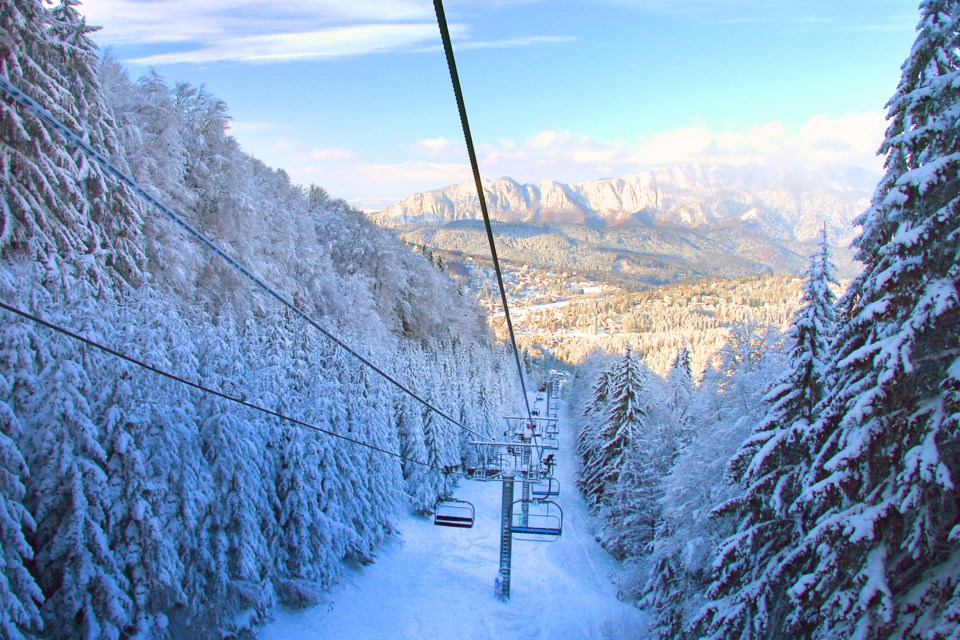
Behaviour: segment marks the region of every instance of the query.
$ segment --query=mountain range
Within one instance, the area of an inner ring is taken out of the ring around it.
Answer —
[[[856,233],[854,218],[868,207],[877,177],[864,170],[851,168],[827,171],[745,162],[717,162],[656,167],[622,177],[567,184],[549,180],[534,184],[522,184],[508,177],[483,182],[491,217],[507,250],[503,258],[583,271],[611,268],[614,273],[641,273],[639,285],[674,281],[704,275],[730,276],[761,272],[802,271],[824,224],[842,272],[855,270],[846,248]],[[410,196],[372,216],[379,225],[400,228],[408,241],[426,244],[439,251],[485,256],[483,243],[473,242],[481,215],[473,181]],[[540,243],[529,243],[530,236],[540,236]]]

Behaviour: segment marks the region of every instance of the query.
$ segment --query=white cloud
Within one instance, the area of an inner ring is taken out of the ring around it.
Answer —
[[[432,7],[427,3],[415,0],[364,0],[358,3],[339,0],[315,0],[305,3],[264,3],[260,0],[233,0],[229,3],[188,0],[87,0],[82,7],[89,23],[105,27],[96,38],[106,45],[165,45],[163,51],[135,58],[129,62],[144,65],[236,61],[245,63],[321,59],[399,51],[424,51],[439,48],[439,37]],[[515,37],[491,41],[471,41],[466,24],[451,22],[449,26],[459,49],[528,46],[569,41],[573,37],[544,35]]]
[[[814,116],[795,131],[776,121],[741,130],[728,129],[716,130],[703,126],[681,127],[640,141],[600,140],[568,130],[546,130],[519,141],[507,137],[478,147],[481,174],[486,178],[509,176],[522,182],[537,182],[548,179],[571,183],[629,174],[653,165],[718,160],[755,160],[813,167],[858,166],[880,173],[883,163],[874,154],[883,138],[884,120],[878,112],[838,117]],[[293,181],[301,184],[316,183],[364,208],[375,208],[385,199],[396,198],[471,180],[471,171],[461,141],[441,137],[421,140],[411,146],[411,160],[403,162],[372,162],[368,154],[332,147],[319,147],[303,153],[294,148],[272,155],[272,162],[285,168]],[[273,142],[279,146],[296,140],[281,139]]]
[[[342,57],[400,50],[435,38],[436,26],[431,23],[414,24],[369,24],[299,32],[222,38],[196,48],[141,57],[130,61],[142,65],[153,65],[179,63],[200,63],[224,61],[255,62],[275,62]]]
[[[301,157],[319,161],[338,160],[348,160],[354,158],[354,153],[348,150],[337,148],[313,148]]]
[[[344,2],[340,0],[314,0],[304,3],[265,3],[260,0],[232,0],[228,3],[190,0],[85,0],[83,10],[90,23],[104,26],[107,33],[103,34],[111,43],[124,44],[150,42],[174,42],[205,41],[214,36],[272,34],[314,30],[323,26],[340,26],[352,23],[386,23],[402,21],[432,21],[433,13],[429,6],[415,0],[365,0],[361,2]]]
[[[433,157],[450,155],[454,151],[460,154],[460,157],[465,157],[465,146],[461,143],[455,142],[445,137],[438,137],[420,140],[411,145],[411,151],[415,154],[431,156]]]
[[[471,173],[468,163],[464,162],[442,163],[418,161],[409,161],[400,163],[366,164],[358,167],[358,171],[369,180],[381,183],[396,184],[405,182],[428,183],[435,184],[437,188],[469,179]]]
[[[692,127],[688,128],[680,128],[660,134],[639,145],[630,152],[630,159],[639,164],[659,164],[685,161],[703,155],[709,151],[714,137],[713,133],[705,127]]]
[[[626,174],[654,165],[715,160],[755,160],[816,166],[856,166],[879,172],[883,163],[874,154],[883,138],[884,120],[880,113],[867,113],[862,115],[838,117],[815,116],[796,131],[791,131],[779,122],[771,122],[740,130],[714,130],[704,126],[682,127],[646,139],[630,142],[621,140],[603,141],[569,131],[544,130],[520,142],[507,139],[480,146],[481,170],[486,177],[507,175],[523,181],[537,181],[549,178],[570,182]]]

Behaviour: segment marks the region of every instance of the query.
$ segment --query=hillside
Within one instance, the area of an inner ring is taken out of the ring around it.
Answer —
[[[346,564],[368,563],[393,535],[397,519],[428,510],[450,484],[441,467],[461,461],[465,431],[483,432],[519,399],[514,378],[503,376],[508,354],[493,342],[480,312],[439,269],[319,187],[302,188],[246,153],[228,133],[230,120],[225,102],[189,83],[168,84],[155,73],[133,81],[116,61],[101,58],[74,3],[56,5],[31,0],[3,4],[4,46],[0,48],[0,151],[5,169],[0,174],[0,475],[0,638],[245,638],[281,604],[296,607],[314,602],[343,576]]]

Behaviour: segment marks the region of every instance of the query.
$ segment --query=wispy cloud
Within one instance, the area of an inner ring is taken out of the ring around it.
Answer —
[[[457,50],[507,48],[532,46],[546,44],[553,44],[571,42],[579,39],[574,36],[522,36],[524,37],[507,38],[499,40],[481,41],[473,41],[469,40],[461,42],[454,43]],[[436,51],[442,49],[442,45],[437,44],[420,49],[420,51]]]
[[[439,137],[435,138],[425,139],[415,142],[410,148],[412,153],[416,155],[424,155],[434,157],[447,155],[454,150],[460,152],[460,156],[464,158],[465,150],[465,145],[461,142],[452,140],[445,137]]]
[[[338,148],[313,148],[302,156],[311,160],[321,161],[338,160],[348,160],[353,158],[355,154],[349,150]]]
[[[433,20],[433,12],[428,4],[414,0],[365,0],[361,2],[345,2],[341,0],[315,0],[298,3],[265,3],[260,0],[232,0],[228,3],[190,0],[85,0],[82,8],[90,23],[104,26],[107,38],[115,44],[138,44],[146,42],[179,42],[204,41],[213,37],[234,37],[316,30],[325,27],[370,23],[424,22]]]
[[[104,26],[98,37],[103,44],[152,46],[163,50],[134,58],[129,62],[146,65],[223,62],[260,63],[332,58],[400,51],[427,51],[438,48],[438,31],[430,3],[413,0],[364,0],[358,3],[339,0],[316,0],[306,3],[265,3],[260,0],[233,0],[229,3],[188,0],[87,0],[83,6],[89,23]],[[451,22],[450,29],[459,49],[530,46],[570,41],[573,37],[546,35],[523,36],[487,41],[470,39],[468,26],[461,22]]]
[[[250,62],[276,62],[296,60],[320,59],[394,51],[411,47],[430,39],[435,39],[436,26],[429,23],[423,24],[376,24],[341,27],[311,31],[219,39],[211,43],[182,51],[163,53],[135,59],[131,62],[146,65],[181,63],[199,63],[225,61]]]
[[[470,176],[470,167],[465,161],[448,163],[416,161],[397,163],[366,164],[358,167],[360,174],[369,180],[393,185],[407,183],[418,183],[429,182],[439,187],[467,180]]]

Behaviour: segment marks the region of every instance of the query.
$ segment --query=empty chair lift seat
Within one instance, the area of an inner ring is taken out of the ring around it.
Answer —
[[[434,524],[438,526],[454,527],[459,528],[472,528],[475,518],[475,509],[473,504],[467,501],[450,498],[438,501],[435,506],[434,519]]]

